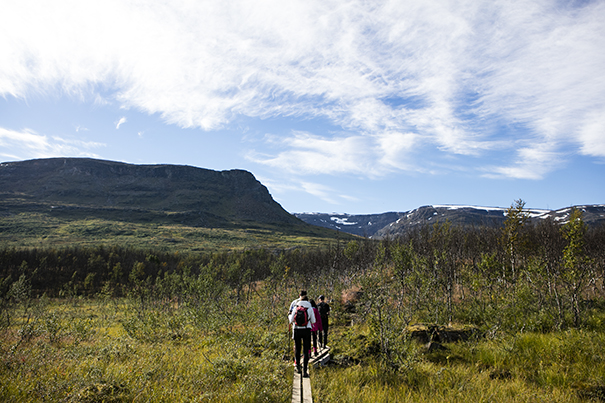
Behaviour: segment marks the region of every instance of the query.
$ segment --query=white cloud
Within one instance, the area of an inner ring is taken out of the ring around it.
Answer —
[[[407,161],[406,163],[406,158],[414,148],[420,136],[415,133],[385,132],[376,137],[377,145],[376,153],[379,166],[401,170],[413,170],[415,166]]]
[[[588,156],[605,157],[605,138],[602,134],[605,91],[602,69],[605,64],[605,1],[557,2],[550,0],[477,0],[420,2],[393,0],[379,3],[356,0],[273,0],[224,2],[217,0],[194,2],[186,0],[141,2],[64,0],[57,2],[26,0],[2,5],[0,43],[0,95],[22,97],[59,90],[77,97],[89,93],[98,105],[117,101],[124,107],[160,114],[166,122],[213,131],[241,115],[255,117],[297,116],[307,119],[323,117],[350,134],[312,136],[288,135],[282,145],[288,148],[265,162],[284,169],[331,173],[379,174],[395,169],[426,170],[421,158],[409,159],[420,146],[432,145],[444,156],[457,155],[472,159],[504,146],[521,157],[500,172],[506,176],[527,177],[524,139],[573,149]],[[538,156],[530,165],[543,175],[560,166]],[[502,131],[511,124],[516,131]]]
[[[372,136],[356,136],[322,137],[305,132],[293,132],[291,136],[282,138],[270,137],[269,143],[286,148],[275,156],[259,155],[254,152],[248,153],[248,159],[252,161],[287,171],[292,174],[302,175],[311,174],[333,174],[352,173],[357,175],[374,177],[398,170],[417,170],[414,164],[407,160],[407,155],[415,146],[419,136],[413,133],[383,132]]]
[[[535,180],[544,178],[544,176],[557,167],[562,165],[565,160],[562,153],[556,151],[556,148],[548,144],[538,144],[519,149],[517,153],[517,159],[511,164],[506,166],[487,168],[488,172],[484,177],[507,177],[519,179],[531,179]]]
[[[599,111],[601,112],[596,111],[589,114],[584,121],[582,126],[578,129],[578,134],[582,144],[581,150],[582,154],[598,157],[605,157],[605,110]]]
[[[121,125],[127,122],[127,118],[125,117],[121,117],[116,123],[115,121],[116,127],[116,129],[119,129]]]
[[[309,182],[301,182],[301,187],[305,192],[317,197],[322,200],[327,202],[331,204],[339,204],[338,200],[336,199],[334,194],[334,190],[327,186],[321,184]]]
[[[323,184],[306,181],[291,180],[283,181],[272,178],[259,176],[257,179],[266,186],[272,193],[279,194],[283,194],[293,192],[303,192],[316,197],[330,204],[339,205],[342,200],[351,201],[358,201],[358,199],[354,197],[345,194],[337,195],[336,190]]]
[[[38,134],[34,131],[27,129],[20,131],[16,131],[0,128],[0,157],[9,160],[18,160],[67,156],[82,157],[99,157],[90,150],[104,146],[104,144],[95,142],[86,142],[78,140],[61,138],[56,136],[50,137]]]
[[[376,170],[372,165],[372,155],[367,152],[370,143],[369,138],[362,136],[355,136],[331,138],[322,137],[303,132],[295,132],[289,137],[276,141],[287,149],[272,157],[256,155],[252,153],[247,156],[250,160],[297,174],[334,174],[345,173],[370,174]]]

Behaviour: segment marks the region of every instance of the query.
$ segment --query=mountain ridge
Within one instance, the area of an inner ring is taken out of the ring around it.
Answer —
[[[402,212],[390,212],[374,214],[356,214],[300,213],[294,213],[298,218],[308,223],[321,226],[356,235],[377,239],[388,237],[395,237],[415,228],[436,222],[443,222],[448,221],[455,225],[474,225],[501,226],[505,221],[508,208],[461,205],[429,205]],[[583,211],[585,222],[590,225],[596,225],[605,224],[605,205],[596,204],[573,206],[555,210],[524,208],[530,222],[542,219],[552,219],[556,222],[565,222],[572,208],[577,208]]]
[[[173,212],[198,216],[190,223],[194,225],[218,226],[226,225],[230,222],[249,221],[296,224],[299,220],[284,210],[271,196],[266,187],[256,180],[251,173],[243,170],[216,171],[184,165],[140,165],[86,158],[50,158],[0,163],[0,197],[5,205],[19,198],[35,203],[50,205],[54,211],[74,209],[97,209],[101,212],[146,210],[161,212]]]
[[[333,241],[355,239],[352,235],[308,224],[292,215],[273,199],[267,188],[248,171],[238,170],[217,171],[185,165],[156,164],[152,165],[141,165],[87,158],[49,158],[0,163],[0,247],[43,248],[78,246],[112,245],[180,251],[212,251],[257,248],[278,249],[326,245]]]
[[[501,226],[505,221],[507,208],[460,205],[428,205],[407,211],[366,214],[289,213],[273,199],[268,190],[250,172],[238,169],[217,171],[185,165],[157,164],[141,165],[87,158],[50,158],[0,163],[0,218],[14,216],[24,212],[39,214],[43,217],[60,217],[64,219],[102,218],[114,221],[169,223],[193,227],[216,228],[264,228],[269,231],[286,229],[311,233],[320,229],[377,239],[397,236],[411,229],[431,223],[448,221],[455,225],[478,225]],[[572,207],[557,210],[537,209],[525,209],[530,220],[551,219],[557,222],[564,222]],[[584,213],[584,221],[591,226],[605,223],[605,205],[578,205]],[[18,223],[13,222],[12,230]]]

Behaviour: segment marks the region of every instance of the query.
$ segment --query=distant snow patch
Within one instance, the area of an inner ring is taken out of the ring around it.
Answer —
[[[434,205],[431,207],[438,208],[445,208],[449,210],[466,209],[464,208],[471,209],[490,211],[501,211],[505,217],[509,208],[495,207],[474,206],[470,205]],[[530,218],[534,218],[539,217],[552,212],[551,210],[541,209],[524,209],[524,212],[527,213]]]
[[[348,222],[348,218],[332,217],[331,216],[331,220],[335,222],[336,224],[341,225],[356,225],[359,223],[355,222]]]
[[[454,210],[467,208],[480,210],[493,211],[504,211],[508,210],[506,208],[494,207],[486,207],[467,205],[434,205],[431,207],[438,208],[445,208],[449,210]]]
[[[549,210],[529,210],[527,213],[530,218],[546,218],[546,215],[552,211]]]

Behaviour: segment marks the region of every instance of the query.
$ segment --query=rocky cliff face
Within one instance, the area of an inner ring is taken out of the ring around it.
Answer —
[[[239,221],[256,221],[268,223],[301,223],[296,218],[285,211],[278,203],[273,200],[266,187],[256,180],[252,174],[242,170],[216,171],[187,166],[167,165],[137,165],[101,160],[77,158],[54,158],[4,163],[0,164],[0,197],[6,210],[23,202],[49,206],[53,209],[82,209],[95,210],[100,213],[111,210],[144,210],[195,216],[199,225],[216,225],[220,222]]]

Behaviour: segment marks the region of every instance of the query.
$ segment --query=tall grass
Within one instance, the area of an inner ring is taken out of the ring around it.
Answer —
[[[404,369],[394,370],[386,366],[382,361],[368,357],[347,362],[341,358],[359,346],[343,347],[339,342],[345,338],[350,343],[351,339],[343,334],[337,335],[333,344],[339,346],[336,350],[336,363],[316,370],[313,374],[314,398],[322,402],[564,402],[604,401],[605,397],[605,357],[603,353],[604,333],[591,331],[572,330],[546,334],[529,333],[503,336],[496,339],[483,339],[445,344],[443,349],[429,352],[422,346],[413,341],[415,353],[413,365]],[[359,333],[363,335],[364,329],[358,328]]]
[[[0,331],[0,401],[13,402],[138,402],[288,402],[291,394],[292,368],[288,360],[292,346],[283,315],[286,299],[271,309],[261,288],[260,293],[246,302],[237,303],[228,297],[180,304],[173,300],[146,301],[107,298],[50,300],[45,297],[22,302],[14,307],[10,322]],[[443,344],[433,351],[405,334],[389,343],[403,355],[395,366],[383,357],[373,327],[365,323],[340,320],[343,314],[335,303],[330,343],[334,360],[329,366],[311,369],[311,377],[315,402],[570,402],[603,401],[605,397],[605,333],[601,330],[576,329],[546,333],[518,332],[476,335],[468,340]]]
[[[189,309],[182,308],[174,312],[150,309],[143,312],[125,300],[116,305],[101,305],[97,302],[71,303],[64,301],[48,301],[44,307],[38,306],[36,314],[26,314],[19,317],[10,328],[4,329],[0,346],[0,401],[7,402],[57,401],[80,402],[106,402],[139,401],[168,402],[186,401],[231,402],[287,402],[291,392],[291,384],[286,375],[293,371],[282,358],[288,342],[284,329],[273,331],[263,322],[253,306],[240,306],[241,314],[254,318],[244,327],[240,321],[229,327],[200,327],[192,318]]]

